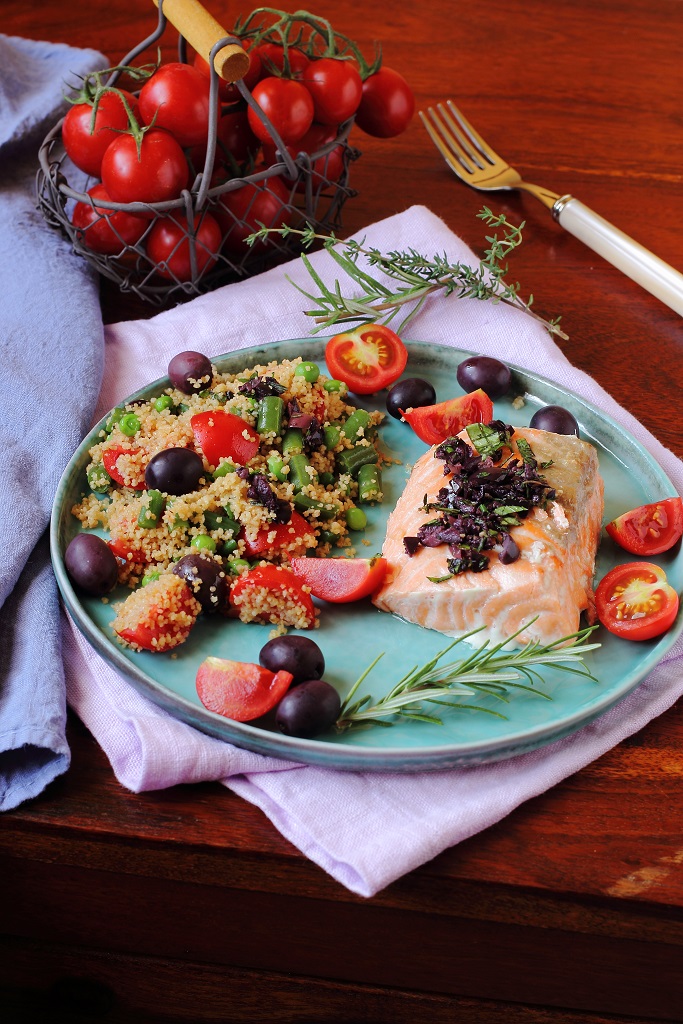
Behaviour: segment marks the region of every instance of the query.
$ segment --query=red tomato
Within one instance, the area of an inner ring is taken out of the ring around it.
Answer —
[[[596,607],[599,620],[612,633],[622,638],[637,641],[652,639],[668,630],[675,620],[679,605],[679,597],[675,590],[668,584],[665,572],[657,565],[647,562],[633,562],[615,566],[600,582],[595,593]]]
[[[194,596],[188,584],[175,575],[167,575],[151,582],[130,594],[118,612],[114,625],[117,635],[134,647],[155,652],[161,652],[175,648],[186,640],[201,610],[201,606]],[[132,619],[134,625],[122,625]]]
[[[319,557],[298,557],[290,559],[290,566],[293,572],[309,586],[313,595],[322,600],[333,603],[349,603],[369,596],[377,591],[384,581],[388,566],[385,558],[377,557],[369,559],[334,557],[329,558]]]
[[[210,85],[208,77],[190,65],[177,62],[162,65],[142,87],[139,97],[140,116],[145,124],[165,129],[173,135],[182,147],[197,145],[207,141],[210,111]]]
[[[306,70],[309,64],[309,59],[302,51],[288,46],[286,54],[283,46],[277,43],[266,42],[260,44],[252,50],[260,57],[264,75],[271,75],[275,73],[284,74],[290,78],[300,78]]]
[[[330,338],[326,344],[325,358],[332,377],[347,383],[350,390],[358,394],[372,394],[393,383],[404,370],[408,355],[406,347],[398,336],[386,326],[375,324],[366,324]]]
[[[301,542],[301,550],[315,545],[315,533],[313,528],[303,516],[293,510],[290,521],[285,524],[272,524],[259,530],[255,538],[249,539],[243,535],[245,557],[250,558],[274,551],[278,552],[286,547],[290,548],[293,542]]]
[[[311,162],[311,173],[313,189],[319,188],[324,181],[333,183],[338,181],[342,174],[344,167],[343,149],[342,145],[337,145],[328,152],[314,158]],[[297,144],[288,146],[287,150],[295,161],[300,153],[307,153],[310,157],[333,142],[337,134],[336,129],[326,125],[313,123],[308,131]],[[274,145],[264,145],[263,150],[266,163],[271,164],[276,161],[276,149]],[[306,186],[305,179],[297,181],[296,192],[304,191]]]
[[[236,721],[247,722],[260,717],[276,706],[290,687],[293,680],[292,674],[282,670],[275,673],[256,664],[233,661],[209,656],[200,664],[196,677],[196,689],[201,702],[208,710]]]
[[[262,73],[261,57],[257,51],[253,49],[248,51],[249,61],[249,67],[242,80],[250,91],[258,81]],[[242,98],[236,84],[227,82],[219,76],[219,97],[224,102],[234,102]],[[196,54],[192,65],[210,80],[211,71],[208,61],[200,55]]]
[[[683,499],[677,496],[641,506],[623,514],[607,524],[606,529],[610,537],[623,548],[633,554],[650,556],[667,551],[674,546],[683,535]]]
[[[220,168],[225,167],[224,178],[239,176],[248,169],[250,170],[261,146],[260,142],[251,130],[246,109],[227,112],[218,120],[215,165],[218,169],[217,176],[221,173]],[[202,170],[205,164],[207,148],[205,144],[189,148],[188,156],[194,170]],[[244,166],[249,163],[249,168]]]
[[[260,438],[257,432],[242,418],[225,410],[219,409],[199,413],[193,416],[190,421],[196,445],[200,448],[211,465],[217,467],[222,459],[226,458],[240,465],[245,465],[257,454],[260,444]]]
[[[305,621],[303,628],[312,628],[315,624],[315,609],[309,592],[304,583],[289,570],[273,564],[264,564],[249,570],[238,577],[231,588],[229,598],[231,606],[238,610],[241,604],[253,590],[269,593],[278,604],[278,616],[282,616],[282,610],[279,605],[283,598],[292,602],[303,610]],[[263,608],[262,619],[268,619],[267,602],[261,600],[261,604],[267,606]]]
[[[135,467],[132,477],[130,473],[130,467],[126,465],[126,458],[139,453],[140,449],[132,447],[116,446],[106,449],[103,453],[102,459],[105,470],[113,480],[123,486],[127,486],[137,490],[145,490],[144,468]],[[119,460],[123,456],[123,463],[119,466]]]
[[[390,68],[382,66],[377,72],[371,75],[363,82],[362,97],[356,116],[356,123],[365,133],[375,137],[386,138],[398,135],[406,129],[412,118],[415,106],[414,94],[402,75]]]
[[[76,166],[91,176],[100,178],[103,156],[110,143],[129,127],[128,115],[122,97],[129,106],[133,114],[137,117],[138,109],[136,97],[126,90],[115,90],[103,92],[98,100],[96,114],[92,103],[80,103],[70,107],[64,119],[62,127],[62,138],[67,154]]]
[[[124,210],[108,210],[102,206],[95,206],[85,201],[80,201],[75,205],[72,215],[72,222],[77,231],[77,238],[91,250],[102,254],[117,255],[127,246],[136,245],[149,225],[149,219],[137,215],[131,214]],[[90,188],[87,194],[98,203],[110,201],[110,197],[101,183]]]
[[[313,122],[314,112],[313,100],[307,88],[300,82],[288,78],[269,77],[261,80],[254,88],[251,94],[271,123],[285,145],[298,142],[308,130]],[[274,141],[269,129],[256,111],[249,105],[248,112],[249,123],[254,134],[263,142],[270,142]]]
[[[183,281],[189,281],[193,279],[190,242],[188,236],[188,226],[186,218],[180,213],[174,213],[155,221],[148,236],[146,246],[148,254],[157,266],[156,271],[161,277]],[[222,231],[215,219],[208,213],[195,215],[194,222],[196,265],[198,277],[216,263],[222,242]]]
[[[245,239],[262,226],[277,227],[291,222],[293,213],[289,205],[290,191],[278,176],[274,176],[260,183],[246,182],[236,189],[222,194],[216,206],[212,208],[212,213],[220,225],[224,234],[224,246],[227,253],[238,256],[251,250]]]
[[[139,154],[136,139],[130,134],[119,135],[106,150],[102,162],[102,182],[112,200],[127,203],[131,202],[154,203],[178,198],[187,186],[189,179],[189,169],[183,150],[175,138],[166,131],[151,128],[142,135]]]
[[[439,444],[447,438],[456,435],[468,425],[475,422],[487,423],[493,421],[493,405],[490,399],[481,388],[468,394],[432,405],[401,411],[403,420],[409,423],[420,439],[429,445]]]
[[[327,125],[338,125],[350,118],[357,110],[363,93],[363,82],[357,69],[350,61],[333,58],[323,58],[310,63],[304,72],[301,80],[309,91],[313,100],[315,121]]]

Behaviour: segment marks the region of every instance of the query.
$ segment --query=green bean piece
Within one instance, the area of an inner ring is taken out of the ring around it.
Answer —
[[[326,380],[323,385],[324,390],[330,393],[338,393],[347,388],[345,382],[335,379]]]
[[[238,541],[234,539],[225,540],[222,545],[222,551],[227,554],[229,554],[235,551],[238,545]]]
[[[110,434],[123,415],[126,410],[121,405],[117,405],[115,409],[110,412],[105,425],[104,428],[108,434]]]
[[[297,366],[295,372],[295,376],[302,376],[308,383],[315,383],[318,379],[320,374],[320,370],[316,363],[304,361]]]
[[[230,513],[223,508],[218,510],[208,510],[203,513],[203,521],[204,525],[209,532],[213,532],[219,530],[228,532],[231,531],[236,535],[239,531],[239,524],[235,522]]]
[[[237,468],[234,463],[228,459],[224,459],[219,463],[218,467],[214,470],[213,475],[214,479],[222,477],[235,472]]]
[[[169,395],[163,394],[156,399],[154,403],[154,407],[157,412],[162,412],[173,407],[173,400]]]
[[[334,484],[336,479],[334,473],[330,472],[323,472],[319,474],[319,482],[324,486],[326,486]]]
[[[104,467],[101,463],[93,463],[88,468],[86,472],[87,481],[91,490],[96,493],[104,493],[108,490],[112,483],[112,479]]]
[[[365,529],[368,521],[365,512],[359,508],[354,506],[346,510],[345,517],[348,528],[353,531],[361,531]]]
[[[259,401],[256,428],[258,434],[272,434],[278,437],[281,433],[284,413],[284,401],[278,396],[267,396]]]
[[[156,570],[152,570],[143,576],[141,582],[141,586],[145,586],[149,583],[159,579],[161,575],[160,571]]]
[[[272,476],[280,482],[285,482],[288,478],[286,473],[284,471],[285,465],[281,455],[274,453],[267,458],[267,466]]]
[[[297,493],[292,497],[292,502],[296,510],[301,512],[314,511],[318,511],[319,515],[319,520],[324,521],[334,519],[339,511],[339,507],[336,503],[330,502],[325,502],[310,497],[301,493]]]
[[[365,504],[382,501],[381,478],[381,472],[378,466],[374,464],[366,464],[361,466],[358,472],[358,499],[360,503]]]
[[[339,536],[330,530],[324,529],[319,531],[319,540],[321,544],[327,544],[334,545],[339,540]]]
[[[324,442],[327,449],[332,450],[338,445],[341,438],[341,430],[336,424],[327,424],[323,429]]]
[[[379,457],[377,451],[373,445],[357,445],[352,448],[343,450],[337,457],[337,464],[341,472],[349,474],[355,478],[361,466],[368,464],[372,464],[377,463]]]
[[[282,450],[284,455],[291,455],[303,452],[303,433],[301,429],[297,428],[290,428],[285,431],[282,440]]]
[[[149,528],[154,528],[159,524],[165,508],[165,498],[162,492],[153,489],[146,492],[146,500],[139,512],[137,523],[140,527]]]
[[[305,454],[301,453],[292,455],[289,464],[290,471],[289,478],[293,484],[296,492],[301,490],[308,485],[317,481],[317,473],[312,469],[311,464],[308,458]]]
[[[357,408],[348,418],[343,425],[342,430],[345,436],[350,440],[354,442],[358,440],[360,436],[364,436],[367,432],[371,424],[371,418],[369,413],[365,409]],[[362,430],[362,435],[358,432]]]

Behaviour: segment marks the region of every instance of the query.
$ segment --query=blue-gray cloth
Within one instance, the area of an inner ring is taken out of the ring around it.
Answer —
[[[64,94],[88,71],[108,66],[104,57],[95,51],[0,35],[0,454],[3,480],[0,510],[0,810],[7,810],[40,793],[46,785],[68,768],[70,757],[65,735],[66,703],[61,651],[58,594],[51,568],[46,534],[53,498],[63,469],[89,427],[102,379],[104,350],[103,328],[96,274],[45,221],[36,207],[35,181],[40,143],[65,110]]]

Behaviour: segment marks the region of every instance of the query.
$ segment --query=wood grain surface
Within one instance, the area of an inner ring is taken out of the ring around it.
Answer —
[[[488,830],[453,848],[368,901],[353,896],[300,854],[255,809],[214,783],[133,796],[118,785],[102,752],[78,720],[69,722],[72,769],[37,799],[0,818],[0,937],[0,997],[11,1021],[267,1021],[275,1024],[428,1021],[588,1024],[683,1020],[683,710],[676,706],[635,736]],[[408,77],[421,108],[447,97],[455,99],[490,142],[531,180],[579,198],[678,269],[683,271],[683,61],[683,4],[678,0],[578,0],[570,5],[524,0],[407,5],[339,0],[312,8],[368,50],[381,41],[385,62]],[[571,361],[594,377],[673,451],[682,456],[683,330],[682,319],[564,232],[529,195],[488,195],[487,204],[526,224],[524,244],[511,260],[510,273],[543,316],[560,316],[569,341],[559,343]],[[479,253],[486,247],[478,212],[483,197],[453,179],[416,117],[404,135],[388,141],[357,135],[363,155],[353,168],[352,184],[360,193],[344,207],[344,229],[350,232],[418,203],[430,208]],[[152,30],[157,15],[151,0],[46,1],[37,6],[3,0],[2,32],[100,49],[113,64]],[[102,285],[102,307],[106,321],[149,316],[156,312]],[[211,1],[206,8],[224,25],[250,9]],[[176,40],[170,36],[163,55],[173,58]]]

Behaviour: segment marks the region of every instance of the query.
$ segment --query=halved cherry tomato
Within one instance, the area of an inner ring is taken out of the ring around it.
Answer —
[[[308,547],[313,547],[315,543],[315,533],[312,527],[302,515],[293,511],[289,522],[285,524],[279,524],[273,523],[260,529],[254,538],[250,539],[243,535],[245,557],[251,558],[272,551],[278,552],[286,548],[290,548],[293,543],[301,542],[299,550],[304,550]]]
[[[146,486],[144,475],[144,467],[136,467],[131,475],[131,467],[126,465],[126,459],[139,454],[139,448],[115,445],[103,451],[102,460],[105,469],[111,478],[120,485],[130,487],[136,490],[144,490]],[[124,459],[123,463],[119,464],[120,458]]]
[[[114,629],[120,637],[133,647],[155,652],[161,652],[172,649],[186,640],[201,610],[201,606],[194,596],[188,584],[177,576],[169,574],[151,582],[130,594],[121,607],[114,622]]]
[[[247,422],[237,415],[220,409],[198,413],[193,416],[190,421],[196,445],[200,447],[210,465],[217,467],[222,459],[229,459],[240,465],[246,465],[258,452],[260,441],[259,435]]]
[[[683,534],[683,499],[677,496],[641,506],[626,512],[606,525],[606,530],[609,536],[623,548],[633,554],[650,556],[667,551],[674,546]]]
[[[275,673],[256,664],[246,663],[208,656],[200,665],[196,677],[196,689],[202,704],[209,710],[236,721],[244,722],[251,721],[264,715],[280,701],[289,688],[293,680],[292,674],[283,670]]]
[[[272,564],[264,564],[251,569],[239,576],[231,588],[229,597],[230,603],[244,621],[271,621],[286,624],[295,625],[299,628],[309,628],[315,625],[315,610],[310,593],[303,582],[289,570]],[[249,597],[258,595],[258,606],[248,607]],[[284,602],[293,604],[293,608],[282,607]],[[301,611],[303,617],[293,614],[296,609]]]
[[[412,409],[400,410],[405,421],[409,423],[419,438],[429,445],[439,444],[449,437],[456,435],[471,423],[478,422],[489,423],[493,418],[493,405],[490,399],[481,388],[471,393],[436,404]]]
[[[632,562],[616,566],[601,580],[595,592],[596,608],[599,620],[609,631],[622,638],[637,641],[647,640],[660,635],[670,628],[676,617],[679,605],[678,593],[668,584],[665,571],[655,564],[647,562]]]
[[[366,324],[353,330],[336,335],[328,340],[325,352],[326,362],[333,377],[346,383],[350,390],[358,394],[372,394],[392,384],[401,374],[405,368],[408,355],[406,347],[398,335],[384,325]]]
[[[377,591],[384,581],[388,566],[386,559],[382,557],[375,557],[370,559],[337,557],[327,558],[322,557],[316,558],[297,557],[290,560],[290,566],[293,572],[307,583],[315,597],[333,603],[346,603],[356,601],[369,596]]]

